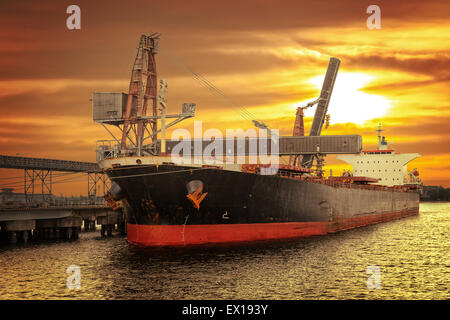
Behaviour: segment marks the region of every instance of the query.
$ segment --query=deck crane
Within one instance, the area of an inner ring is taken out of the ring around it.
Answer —
[[[334,57],[331,57],[329,63],[327,71],[324,80],[319,98],[311,102],[304,108],[309,107],[309,104],[317,104],[317,106],[310,131],[309,136],[320,136],[323,124],[329,121],[329,117],[327,115],[328,106],[336,79],[340,63],[340,60]],[[320,150],[317,150],[317,155],[303,155],[301,165],[308,168],[312,166],[314,158],[316,160],[317,173],[320,174],[323,163],[323,155],[321,155]],[[303,110],[300,110],[299,114],[299,123],[301,119],[301,127],[303,123]]]
[[[295,123],[294,122],[293,136],[304,136],[304,110],[313,106],[318,103],[321,99],[322,98],[319,98],[315,100],[307,103],[305,106],[297,108]],[[301,155],[291,155],[289,160],[289,164],[294,167],[300,165]]]

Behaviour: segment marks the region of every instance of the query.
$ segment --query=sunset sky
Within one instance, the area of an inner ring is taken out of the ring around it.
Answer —
[[[279,129],[282,135],[292,134],[296,108],[318,97],[329,58],[333,56],[342,60],[330,105],[331,125],[323,134],[360,134],[363,138],[364,149],[374,149],[377,143],[376,130],[378,123],[382,123],[386,137],[399,153],[420,153],[422,157],[413,161],[407,168],[418,168],[423,184],[450,187],[450,52],[450,1],[267,1],[257,0],[223,1],[206,0],[186,1],[157,0],[147,1],[34,1],[0,0],[0,154],[95,162],[95,141],[110,138],[103,128],[92,121],[91,92],[127,92],[139,35],[162,32],[160,52],[157,56],[158,77],[168,79],[169,113],[179,112],[182,102],[197,102],[196,120],[203,120],[203,128],[251,128],[252,123],[242,118],[237,110],[202,87],[179,64],[184,64],[213,83],[237,103],[236,107],[244,107],[273,129]],[[81,9],[81,30],[68,30],[66,26],[66,7],[76,3]],[[74,184],[55,184],[55,194],[85,194],[87,190],[87,177]],[[366,8],[374,3],[381,8],[381,29],[368,29]],[[5,187],[12,181],[4,178],[23,176],[23,171],[0,169],[0,187]],[[328,156],[326,169],[333,168],[333,172],[350,168],[332,156]],[[314,109],[306,112],[305,126],[308,133]],[[177,127],[191,129],[194,123],[191,118]]]

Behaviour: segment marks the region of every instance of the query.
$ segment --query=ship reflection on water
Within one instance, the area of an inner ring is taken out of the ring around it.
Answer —
[[[448,231],[450,227],[450,203],[421,203],[420,215],[403,219],[323,236],[304,239],[229,246],[158,249],[136,247],[127,243],[123,236],[104,239],[93,233],[83,233],[78,241],[47,244],[30,244],[26,246],[0,247],[0,264],[2,268],[0,279],[0,299],[275,299],[450,299],[450,242]],[[71,265],[80,266],[81,290],[68,290],[66,268]],[[380,270],[380,289],[369,289],[367,285],[369,266],[378,266]]]

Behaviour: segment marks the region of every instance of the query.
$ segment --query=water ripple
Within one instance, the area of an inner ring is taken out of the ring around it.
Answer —
[[[78,241],[41,244],[0,248],[0,299],[7,299],[450,299],[450,243],[449,239],[450,221],[450,203],[423,203],[418,216],[324,236],[292,241],[263,243],[245,246],[228,246],[181,249],[160,249],[138,248],[127,243],[125,238],[118,236],[103,240],[98,234],[82,233]],[[69,290],[66,285],[67,277],[66,268],[71,265],[79,266],[81,271],[81,289]],[[381,289],[367,289],[368,266],[379,266]]]

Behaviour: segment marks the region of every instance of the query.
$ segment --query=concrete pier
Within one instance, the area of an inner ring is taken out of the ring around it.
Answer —
[[[80,230],[91,232],[96,230],[96,224],[101,225],[100,234],[103,236],[111,236],[116,229],[121,235],[126,234],[126,226],[124,215],[121,210],[115,211],[108,207],[90,206],[92,207],[54,208],[18,208],[4,209],[0,210],[0,244],[17,244],[21,243],[25,244],[31,241],[43,241],[74,240],[78,239]]]
[[[64,239],[69,240],[78,239],[78,231],[81,226],[82,221],[81,217],[71,216],[66,218],[56,219],[48,219],[38,220],[36,223],[36,228],[39,235],[43,234],[43,240],[57,240]]]
[[[7,239],[10,244],[14,244],[19,242],[24,243],[28,243],[29,235],[28,231],[35,229],[36,220],[17,220],[15,221],[6,221],[2,223],[2,231],[7,233]]]
[[[101,225],[101,235],[102,237],[109,236],[107,237],[112,236],[114,230],[117,229],[121,234],[125,234],[125,228],[124,230],[125,223],[123,215],[119,215],[114,212],[108,212],[106,215],[97,217],[97,223]]]
[[[89,218],[85,218],[83,219],[83,223],[84,231],[86,232],[95,231],[96,229],[96,217],[94,216]]]

